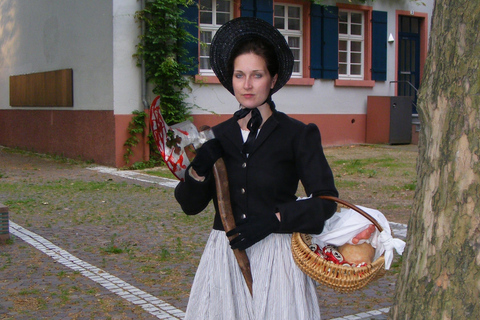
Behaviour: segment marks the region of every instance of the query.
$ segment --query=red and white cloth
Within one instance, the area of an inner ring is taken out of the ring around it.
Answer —
[[[184,180],[186,169],[190,163],[189,159],[187,155],[186,147],[192,144],[194,148],[198,148],[206,141],[213,138],[213,132],[209,130],[198,132],[197,128],[189,120],[172,126],[167,125],[161,113],[160,104],[160,96],[158,96],[152,101],[150,112],[150,123],[154,139],[161,155],[170,171],[180,180]]]

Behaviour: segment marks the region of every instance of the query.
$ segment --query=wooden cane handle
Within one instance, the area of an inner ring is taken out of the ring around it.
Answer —
[[[213,167],[213,171],[215,179],[216,188],[220,215],[225,231],[228,232],[235,229],[236,225],[231,206],[230,196],[226,168],[222,157],[216,161]]]

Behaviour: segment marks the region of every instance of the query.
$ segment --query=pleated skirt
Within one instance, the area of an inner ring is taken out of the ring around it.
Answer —
[[[190,320],[236,320],[320,320],[320,312],[315,282],[307,276],[296,266],[291,253],[291,234],[272,234],[246,250],[249,257],[253,280],[253,296],[251,296],[235,257],[229,245],[228,239],[223,231],[212,230],[207,243],[194,279],[187,308],[185,319]]]

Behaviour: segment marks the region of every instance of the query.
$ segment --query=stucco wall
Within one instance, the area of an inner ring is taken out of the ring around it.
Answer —
[[[126,129],[133,110],[143,110],[142,97],[141,70],[132,56],[139,39],[140,29],[134,19],[135,11],[140,10],[143,1],[135,0],[34,0],[1,0],[0,5],[0,121],[4,129],[0,134],[0,144],[46,152],[98,159],[99,163],[122,165],[123,143],[127,137]],[[316,122],[321,128],[327,144],[361,143],[364,135],[368,95],[388,96],[395,94],[395,85],[390,83],[395,77],[395,43],[388,45],[388,65],[387,82],[377,82],[373,88],[334,87],[334,81],[316,80],[312,86],[287,86],[273,96],[279,110],[295,116],[305,122]],[[9,76],[73,68],[73,107],[9,107]],[[224,116],[231,115],[238,105],[235,99],[219,84],[198,85],[193,83],[189,101],[201,108],[192,110],[196,125],[201,125],[202,121],[210,123],[218,118],[209,116],[211,111]],[[388,11],[388,33],[396,34],[396,10],[426,12],[430,18],[434,0],[423,0],[426,6],[418,5],[407,0],[378,0],[366,3],[376,10]],[[72,134],[69,125],[88,133],[83,139],[76,139],[77,135],[67,137],[65,133]],[[47,113],[56,123],[69,124],[58,131],[50,121],[39,121]],[[22,139],[15,139],[21,129]],[[333,4],[337,1],[326,0],[325,4]],[[93,154],[79,150],[96,150]],[[25,141],[37,141],[33,146]],[[149,101],[153,98],[150,92]]]
[[[141,70],[136,63],[136,59],[131,56],[135,53],[136,47],[140,40],[139,37],[141,30],[135,21],[134,16],[135,12],[141,9],[141,1],[135,0],[113,0],[113,82],[114,108],[115,114],[131,114],[133,110],[138,110],[143,109],[141,95]]]
[[[74,110],[113,110],[113,69],[113,44],[112,3],[108,1],[97,1],[93,0],[83,1],[66,0],[62,1],[46,0],[26,1],[4,0],[1,4],[1,13],[2,34],[0,38],[0,44],[2,59],[0,59],[0,109],[9,108],[9,76],[62,69],[72,68],[74,76]]]
[[[302,115],[309,114],[349,115],[354,114],[366,114],[367,106],[367,96],[371,95],[378,96],[388,96],[395,95],[395,84],[389,82],[396,80],[396,58],[395,60],[396,42],[388,43],[387,52],[387,80],[376,82],[374,88],[336,87],[333,80],[315,80],[313,86],[294,86],[288,85],[273,96],[278,109],[289,114],[298,114]],[[235,99],[219,84],[193,84],[193,91],[190,97],[190,102],[199,106],[201,108],[193,109],[193,113],[199,115],[208,114],[207,110],[220,114],[232,114],[238,106]],[[426,0],[416,3],[408,0],[388,1],[377,0],[368,2],[364,5],[372,6],[373,10],[388,11],[388,34],[396,35],[396,11],[401,10],[411,12],[422,12],[428,14],[428,29],[434,0]],[[347,0],[341,1],[332,1],[328,0],[323,3],[333,5],[338,2],[353,3]]]
[[[40,0],[32,1],[2,0],[0,4],[0,89],[0,145],[15,147],[46,153],[58,154],[88,160],[92,159],[99,163],[123,166],[124,143],[127,137],[127,127],[133,110],[143,110],[141,99],[141,70],[132,56],[141,31],[134,19],[135,12],[141,9],[141,0],[113,0],[109,1],[87,0]],[[73,70],[73,107],[9,107],[9,77],[13,75],[28,74],[69,68]]]

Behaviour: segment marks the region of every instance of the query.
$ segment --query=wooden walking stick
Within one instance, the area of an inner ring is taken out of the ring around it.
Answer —
[[[213,171],[215,179],[216,188],[219,212],[225,231],[228,232],[236,227],[231,205],[227,173],[224,161],[221,157],[213,166]],[[248,257],[245,250],[233,249],[234,254],[236,258],[251,295],[253,295],[252,287],[253,281]],[[239,235],[236,234],[229,237],[230,241]]]

